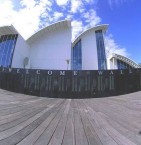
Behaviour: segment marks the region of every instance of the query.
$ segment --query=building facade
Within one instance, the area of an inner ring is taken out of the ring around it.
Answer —
[[[58,69],[56,70],[62,69],[70,69],[70,63],[68,67],[67,60],[71,59],[71,36],[71,23],[68,21],[62,21],[44,28],[39,31],[30,37],[27,41],[28,44],[30,48],[29,50],[30,66],[31,68],[36,69]]]
[[[71,69],[76,70],[106,70],[107,68],[106,56],[105,52],[104,35],[103,35],[107,29],[108,25],[103,25],[95,27],[94,27],[87,30],[81,34],[73,41],[72,46],[72,52],[71,56],[72,60],[71,65]]]
[[[139,64],[138,64],[129,58],[126,57],[118,54],[114,54],[114,53],[110,56],[109,61],[109,69],[127,69],[140,68]]]
[[[39,69],[62,70],[107,70],[107,63],[110,63],[110,69],[117,69],[137,67],[137,64],[127,58],[114,54],[108,62],[106,56],[105,51],[104,34],[108,28],[108,24],[96,26],[89,29],[80,34],[72,43],[71,40],[71,22],[67,20],[64,20],[46,27],[40,30],[34,34],[25,41],[18,31],[12,26],[6,26],[0,27],[0,66],[4,67],[21,68]]]

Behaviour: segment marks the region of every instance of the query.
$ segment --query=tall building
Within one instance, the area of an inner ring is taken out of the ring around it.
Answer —
[[[67,20],[64,20],[46,27],[40,30],[34,34],[29,38],[25,41],[17,30],[12,26],[6,26],[0,27],[0,66],[4,67],[21,68],[41,69],[64,70],[70,69],[75,70],[103,70],[107,69],[107,65],[105,52],[104,35],[109,25],[102,25],[91,28],[87,30],[81,34],[71,43],[71,22]]]
[[[73,41],[72,46],[72,64],[71,68],[75,70],[103,70],[107,69],[107,65],[105,52],[104,35],[103,35],[107,29],[108,25],[99,25],[101,26],[94,27],[87,30],[81,34]]]

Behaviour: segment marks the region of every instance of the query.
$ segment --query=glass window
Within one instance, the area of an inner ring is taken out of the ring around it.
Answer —
[[[98,59],[98,68],[99,70],[103,70],[107,69],[106,59],[105,50],[104,42],[102,30],[98,30],[95,32],[96,36],[97,49]]]
[[[117,65],[118,69],[132,69],[133,67],[126,63],[122,61],[117,59]]]
[[[14,50],[18,35],[16,34],[10,34],[8,35],[2,35],[0,38],[0,66],[5,67],[11,67],[11,66],[13,55]]]
[[[82,70],[82,58],[81,45],[81,40],[79,40],[75,45],[72,50],[72,69],[75,70]]]

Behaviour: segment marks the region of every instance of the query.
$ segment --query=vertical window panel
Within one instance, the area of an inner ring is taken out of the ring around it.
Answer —
[[[122,61],[118,59],[117,60],[117,65],[118,69],[132,69],[133,67],[128,64],[127,63]]]
[[[73,61],[72,68],[74,70],[82,70],[82,58],[81,45],[81,40],[77,42],[73,48],[72,52],[73,50],[72,55],[73,53],[72,58],[72,63]]]
[[[4,55],[6,42],[7,38],[7,35],[2,35],[4,36],[0,36],[2,37],[1,46],[1,53],[0,62],[0,66],[3,66],[3,57],[6,57]]]
[[[18,35],[16,34],[11,34],[7,35],[2,35],[0,39],[0,66],[5,67],[11,67],[12,60],[13,56],[14,50],[16,43]]]
[[[107,68],[106,60],[105,49],[103,35],[102,30],[98,30],[95,32],[96,36],[97,49],[98,59],[98,69],[101,70],[106,70]]]

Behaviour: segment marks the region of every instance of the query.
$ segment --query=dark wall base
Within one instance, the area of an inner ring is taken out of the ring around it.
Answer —
[[[27,69],[5,68],[0,68],[0,88],[15,92],[31,95],[46,97],[63,98],[87,98],[104,97],[125,94],[135,92],[141,90],[141,69],[125,70],[116,70],[92,71],[94,70],[86,71],[75,71],[43,70],[32,69],[28,70]]]

